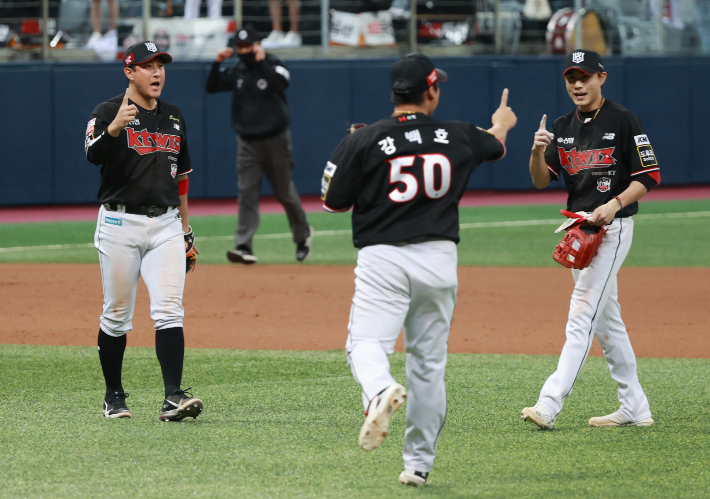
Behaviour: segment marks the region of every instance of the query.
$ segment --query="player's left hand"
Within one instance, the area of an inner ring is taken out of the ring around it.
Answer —
[[[613,200],[596,208],[588,220],[589,224],[597,226],[604,226],[610,224],[619,210],[619,204],[614,198]]]
[[[259,43],[255,43],[253,49],[254,54],[255,52],[255,62],[259,62],[265,59],[266,55],[266,53],[264,47]]]

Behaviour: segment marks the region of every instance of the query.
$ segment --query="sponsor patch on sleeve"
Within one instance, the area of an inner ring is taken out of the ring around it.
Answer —
[[[646,145],[642,145],[637,147],[641,162],[643,167],[646,168],[654,166],[657,166],[657,160],[654,152],[650,144]]]
[[[95,127],[96,118],[92,118],[87,124],[86,132],[86,136],[90,136],[93,134]]]
[[[337,165],[333,164],[332,162],[328,161],[324,171],[324,174],[329,176],[332,177],[337,169]]]
[[[646,134],[641,134],[643,135],[638,135],[634,136],[634,141],[635,139],[636,146],[649,145],[650,145],[650,142]]]
[[[321,180],[321,198],[324,202],[330,185],[331,179],[331,177],[326,174],[324,174]]]

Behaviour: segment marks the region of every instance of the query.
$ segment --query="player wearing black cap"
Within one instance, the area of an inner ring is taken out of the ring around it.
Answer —
[[[206,84],[206,92],[232,91],[232,126],[237,135],[238,150],[237,167],[239,194],[238,225],[235,234],[235,249],[227,251],[227,258],[234,263],[254,264],[258,260],[253,252],[253,238],[259,226],[259,199],[261,188],[262,176],[266,175],[277,199],[284,207],[296,247],[296,259],[301,262],[308,257],[311,247],[312,228],[308,224],[296,187],[291,176],[294,165],[291,153],[290,114],[285,92],[289,84],[290,74],[283,62],[272,54],[266,52],[260,43],[258,34],[254,28],[248,26],[237,31],[235,36],[236,50],[239,61],[231,67],[221,67],[223,61],[232,56],[235,50],[230,47],[223,48],[217,54]]]
[[[188,147],[185,121],[179,109],[159,99],[165,80],[165,65],[173,61],[169,54],[159,51],[154,43],[148,41],[133,45],[124,54],[124,73],[129,83],[125,93],[100,104],[94,109],[87,127],[85,148],[88,161],[101,166],[100,206],[94,243],[99,253],[104,295],[104,304],[98,339],[99,354],[106,385],[103,413],[108,418],[131,417],[121,379],[121,373],[127,332],[131,330],[138,280],[142,276],[150,294],[151,316],[155,323],[157,356],[161,366],[165,388],[165,397],[159,419],[166,421],[177,421],[189,416],[198,417],[204,404],[180,388],[184,360],[183,307],[182,303],[186,265],[186,243],[195,240],[188,222],[188,175],[192,170]]]
[[[631,246],[634,222],[632,216],[638,212],[638,201],[652,188],[660,182],[660,172],[654,152],[638,117],[623,107],[603,97],[602,88],[607,78],[602,59],[595,51],[577,50],[567,56],[564,77],[568,94],[577,107],[572,112],[555,120],[550,133],[545,129],[546,115],[542,119],[539,130],[535,134],[530,163],[530,172],[534,185],[540,189],[562,176],[569,193],[566,210],[585,214],[590,225],[608,228],[606,234],[589,267],[572,271],[575,282],[566,329],[566,340],[556,371],[546,380],[535,406],[524,408],[520,417],[543,428],[552,428],[565,400],[570,394],[577,376],[589,352],[594,336],[602,347],[612,377],[618,385],[619,410],[606,416],[594,417],[589,420],[590,426],[650,426],[653,422],[647,398],[639,382],[634,352],[621,317],[617,286],[617,274]]]
[[[457,244],[459,240],[458,205],[472,172],[482,162],[499,160],[504,156],[507,133],[518,120],[507,104],[508,90],[504,90],[500,106],[493,116],[493,128],[485,130],[465,122],[443,122],[430,117],[438,105],[440,94],[439,83],[447,79],[445,72],[436,68],[425,55],[411,54],[397,61],[391,72],[393,115],[374,124],[354,131],[339,144],[326,166],[322,180],[322,197],[324,208],[332,212],[352,210],[353,243],[358,249],[355,285],[346,350],[353,375],[362,388],[362,397],[367,416],[359,437],[360,446],[368,451],[380,445],[386,435],[391,415],[407,400],[407,422],[403,453],[405,470],[399,476],[400,482],[410,485],[425,485],[433,465],[436,445],[446,414],[446,395],[444,381],[448,338],[457,292]],[[388,357],[402,328],[405,339],[408,393],[390,374]]]

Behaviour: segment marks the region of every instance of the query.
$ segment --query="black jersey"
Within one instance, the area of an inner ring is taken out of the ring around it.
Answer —
[[[370,245],[414,242],[428,238],[447,239],[459,243],[458,204],[466,188],[471,173],[481,162],[501,159],[505,153],[505,147],[495,136],[469,123],[440,121],[421,113],[394,116],[358,130],[343,139],[327,164],[322,180],[322,197],[324,208],[329,211],[345,211],[354,206],[352,220],[354,245],[359,248]]]
[[[614,198],[628,188],[632,180],[639,181],[649,190],[660,182],[660,171],[654,151],[638,117],[620,105],[606,99],[599,112],[580,113],[576,110],[554,121],[551,131],[554,135],[553,143],[545,150],[545,158],[553,180],[558,180],[561,171],[568,193],[567,210],[574,212],[582,211],[590,212]],[[625,206],[615,217],[621,218],[633,215],[638,212],[638,202]]]
[[[97,196],[101,203],[114,202],[133,207],[146,206],[180,206],[178,182],[178,177],[192,171],[188,148],[185,122],[179,108],[158,100],[156,109],[148,111],[137,105],[138,111],[135,119],[115,138],[108,133],[108,126],[115,119],[124,97],[120,95],[98,105],[94,110],[88,123],[86,133],[85,151],[89,161],[101,167],[101,185]]]
[[[290,74],[283,62],[273,54],[267,53],[264,60],[249,65],[240,60],[231,67],[214,61],[206,86],[206,92],[211,93],[222,91],[233,91],[231,118],[234,131],[245,139],[261,139],[275,136],[284,131],[290,123],[290,112],[285,93],[290,79]]]

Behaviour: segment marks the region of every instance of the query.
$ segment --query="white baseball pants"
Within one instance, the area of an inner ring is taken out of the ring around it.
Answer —
[[[102,276],[104,299],[103,313],[100,318],[100,327],[107,335],[120,336],[131,330],[138,282],[141,274],[150,296],[150,311],[156,330],[175,327],[182,327],[184,314],[182,302],[186,269],[184,235],[178,210],[174,209],[159,217],[150,218],[146,216],[109,211],[100,207],[94,241],[95,246],[98,250]]]
[[[557,369],[547,380],[542,388],[538,402],[549,408],[554,419],[561,412],[564,400],[570,395],[577,376],[589,352],[594,336],[598,340],[607,361],[611,376],[618,385],[618,398],[621,404],[621,410],[629,420],[636,421],[651,417],[648,400],[638,380],[636,358],[621,316],[621,309],[618,299],[617,275],[631,247],[634,223],[631,218],[614,219],[610,226],[597,255],[586,269],[573,271],[575,286],[572,295],[566,330],[566,341],[560,356]]]
[[[396,382],[390,373],[389,355],[393,353],[397,337],[403,327],[406,353],[407,401],[406,406],[406,426],[403,454],[405,469],[428,472],[432,469],[437,441],[446,416],[446,393],[444,381],[450,326],[456,301],[457,282],[457,252],[455,243],[448,241],[433,241],[402,246],[384,245],[369,246],[359,250],[356,269],[355,289],[350,316],[346,349],[352,373],[362,388],[364,406],[367,411],[370,400],[383,390]]]

